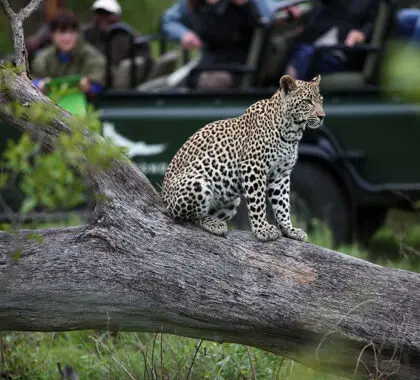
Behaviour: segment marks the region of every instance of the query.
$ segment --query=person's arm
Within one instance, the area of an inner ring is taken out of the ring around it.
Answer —
[[[161,27],[164,34],[169,38],[177,41],[181,41],[183,37],[186,33],[191,32],[191,25],[188,6],[185,0],[180,0],[170,8],[165,11],[162,17],[162,23]]]
[[[365,21],[363,25],[360,29],[360,30],[364,35],[365,36],[365,40],[369,40],[373,31],[373,28],[375,23],[378,16],[380,2],[377,0],[370,0],[369,5],[367,8],[367,10],[364,15],[364,19]]]
[[[106,65],[106,60],[104,56],[96,49],[90,46],[87,49],[82,75],[88,79],[88,85],[86,84],[86,80],[82,78],[81,84],[82,90],[90,94],[96,94],[102,91],[104,87],[105,83]]]
[[[269,20],[273,17],[274,11],[277,3],[275,1],[271,0],[252,0],[252,1],[256,7],[259,13],[260,17],[265,18]]]
[[[30,74],[32,78],[32,82],[37,88],[43,92],[47,91],[46,90],[46,85],[48,81],[46,78],[50,75],[47,71],[46,64],[45,51],[40,51],[36,56],[32,62],[30,68]]]
[[[33,60],[30,66],[30,75],[34,78],[43,78],[47,76],[48,76],[48,74],[46,68],[45,50],[43,50],[38,53]]]
[[[373,29],[375,23],[378,15],[379,5],[379,0],[371,0],[367,7],[366,11],[363,14],[363,18],[364,22],[361,28],[351,30],[348,34],[344,42],[346,46],[352,47],[357,44],[362,44],[369,40],[371,36]]]

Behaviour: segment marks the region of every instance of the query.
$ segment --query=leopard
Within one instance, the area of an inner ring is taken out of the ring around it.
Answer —
[[[161,192],[164,204],[173,218],[192,222],[214,235],[225,236],[228,232],[228,222],[235,216],[242,198],[246,200],[250,226],[253,233],[259,241],[273,241],[282,236],[299,241],[307,241],[307,235],[305,231],[292,225],[290,213],[290,198],[291,174],[298,158],[298,147],[306,128],[317,129],[323,124],[325,116],[323,105],[323,98],[320,92],[320,74],[309,81],[295,79],[287,74],[280,77],[279,86],[271,97],[257,101],[246,109],[240,116],[214,121],[204,126],[187,139],[171,160],[164,175]],[[276,225],[269,223],[267,216],[267,199],[271,205]]]

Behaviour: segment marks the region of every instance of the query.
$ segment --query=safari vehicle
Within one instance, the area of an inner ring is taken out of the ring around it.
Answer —
[[[394,2],[382,0],[372,39],[369,44],[356,46],[367,54],[362,71],[323,75],[321,82],[326,117],[324,126],[318,130],[306,131],[299,148],[299,159],[292,176],[292,212],[309,223],[317,219],[324,221],[331,228],[336,244],[353,238],[366,239],[381,226],[389,208],[414,209],[415,202],[420,201],[420,170],[415,166],[420,162],[419,137],[420,106],[400,100],[398,91],[380,86],[379,76],[384,50],[392,29],[395,7]],[[243,66],[205,68],[213,70],[227,70],[244,73],[240,88],[233,91],[212,91],[188,90],[178,85],[189,71],[196,70],[194,61],[178,50],[166,50],[167,41],[160,35],[136,39],[130,28],[122,24],[113,27],[109,32],[110,41],[118,32],[132,34],[133,54],[131,61],[114,70],[108,64],[107,89],[94,103],[102,110],[104,136],[111,138],[115,144],[126,147],[128,156],[135,161],[155,186],[159,187],[168,164],[177,150],[189,136],[207,123],[219,119],[238,116],[253,102],[272,95],[284,70],[288,50],[293,40],[297,22],[288,18],[286,7],[295,4],[308,4],[303,1],[280,1],[277,15],[273,21],[264,20],[255,32],[247,64]],[[143,62],[134,56],[135,46],[152,40],[159,40],[161,53],[152,72],[145,78]],[[247,213],[243,207],[233,222],[242,228],[247,224]],[[18,136],[11,127],[3,124],[0,128],[3,137]],[[347,49],[344,45],[333,49]]]

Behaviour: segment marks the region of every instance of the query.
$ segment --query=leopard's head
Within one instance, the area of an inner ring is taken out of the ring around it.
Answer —
[[[282,101],[282,108],[283,114],[290,115],[292,120],[292,124],[298,128],[303,130],[307,127],[312,128],[317,128],[321,126],[325,117],[325,113],[323,109],[323,98],[320,93],[319,86],[321,76],[319,75],[310,81],[294,80],[290,75],[283,75],[280,80],[280,94]]]

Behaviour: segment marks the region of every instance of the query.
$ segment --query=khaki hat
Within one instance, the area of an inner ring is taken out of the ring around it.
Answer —
[[[108,12],[118,15],[120,15],[122,11],[120,6],[119,3],[115,0],[98,0],[93,3],[92,8],[93,11],[100,9],[102,9]]]

